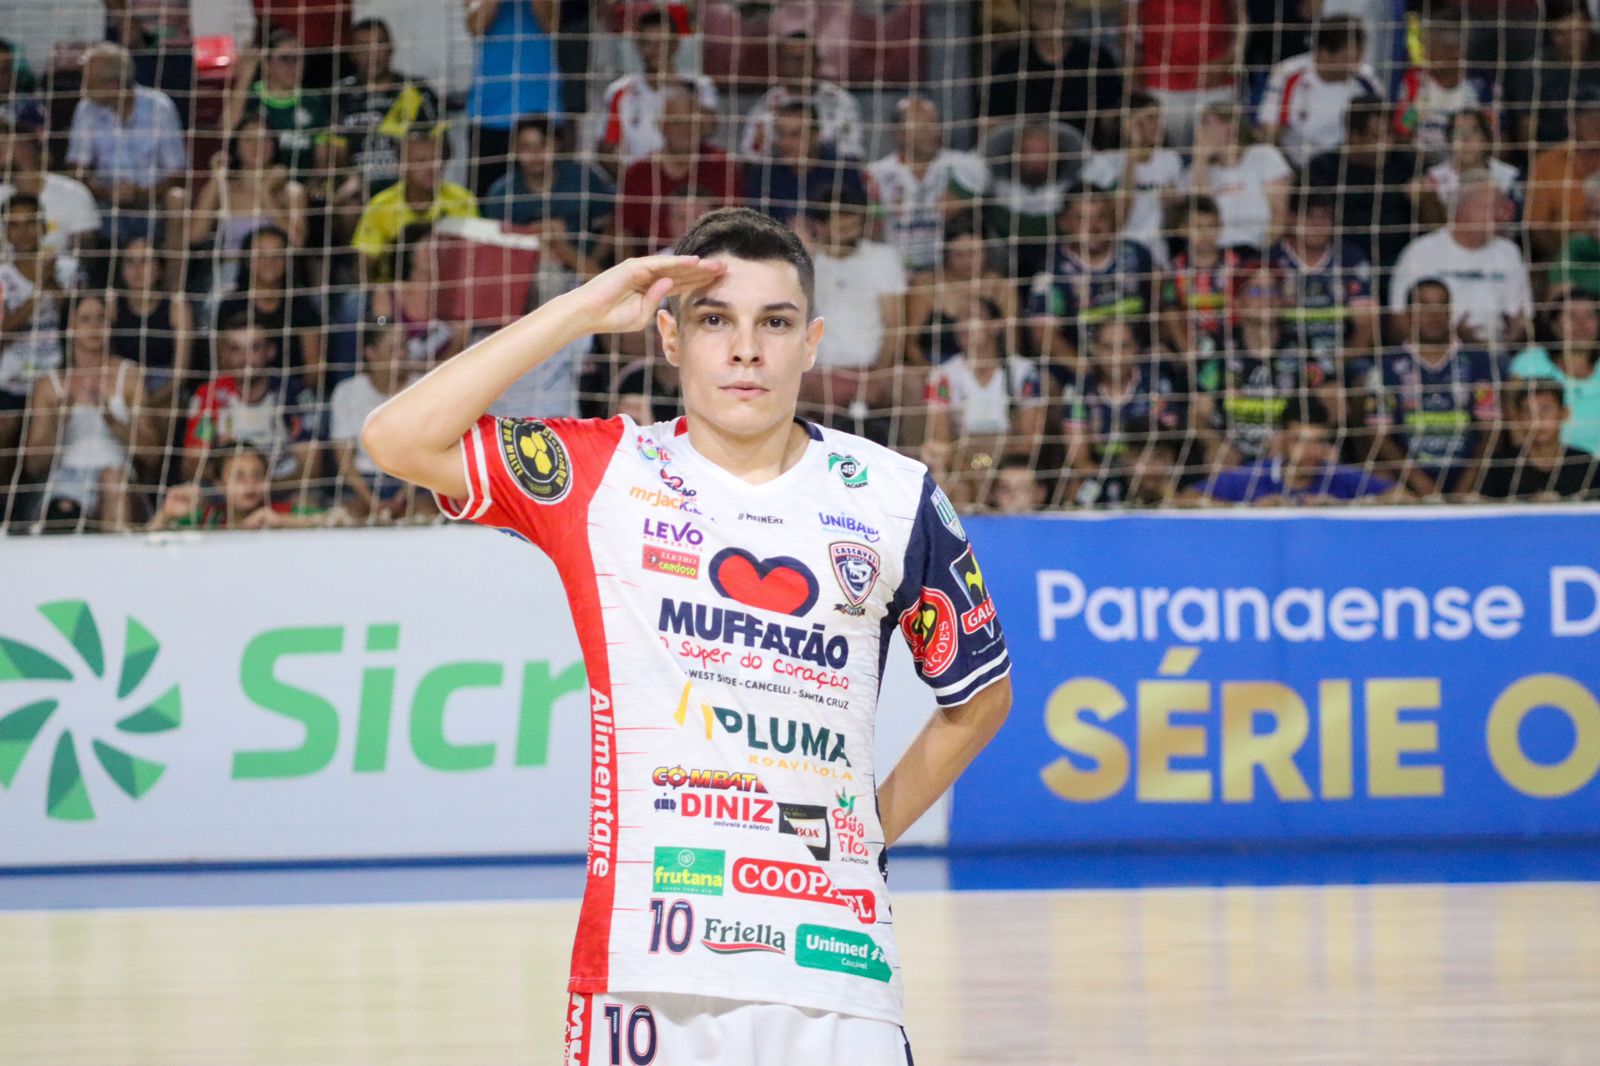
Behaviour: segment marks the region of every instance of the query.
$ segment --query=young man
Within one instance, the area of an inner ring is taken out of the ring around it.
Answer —
[[[1452,327],[1451,292],[1445,280],[1429,276],[1413,283],[1406,292],[1408,343],[1381,355],[1368,373],[1364,396],[1358,396],[1367,427],[1375,432],[1379,466],[1395,472],[1394,477],[1416,496],[1425,498],[1475,490],[1482,477],[1484,460],[1501,417],[1497,395],[1500,376],[1497,363],[1486,351],[1460,346]]]
[[[687,80],[675,70],[680,37],[668,13],[657,7],[639,13],[633,25],[633,37],[645,70],[641,73],[624,75],[608,85],[603,94],[603,119],[598,123],[596,147],[602,158],[615,157],[619,162],[618,173],[636,161],[654,155],[665,146],[661,121],[668,92],[679,87],[686,88],[710,121],[719,112],[720,98],[714,83],[703,74]]]
[[[1335,237],[1335,202],[1333,194],[1302,185],[1292,196],[1292,226],[1270,252],[1268,261],[1280,280],[1283,322],[1295,345],[1310,353],[1326,374],[1336,377],[1345,360],[1368,356],[1378,335],[1377,308],[1373,293],[1371,264],[1364,253],[1353,244]]]
[[[1562,434],[1570,416],[1561,384],[1543,377],[1516,382],[1506,389],[1506,431],[1494,456],[1490,459],[1479,493],[1486,498],[1546,501],[1569,498],[1593,499],[1600,482],[1600,457],[1562,444]]]
[[[1269,139],[1275,140],[1296,166],[1303,167],[1317,153],[1337,148],[1345,136],[1345,110],[1355,97],[1366,94],[1383,95],[1375,73],[1362,59],[1366,35],[1356,17],[1335,16],[1324,19],[1315,31],[1312,51],[1283,60],[1274,67],[1257,112],[1257,123]]]
[[[926,97],[906,96],[897,103],[894,133],[896,150],[871,163],[867,169],[875,200],[883,213],[884,239],[900,252],[907,271],[915,272],[933,269],[941,262],[944,226],[954,215],[971,208],[988,187],[988,172],[984,161],[974,153],[954,150],[944,146],[944,130],[937,105]]]
[[[984,581],[953,510],[921,465],[870,443],[795,420],[801,377],[815,360],[824,325],[813,313],[811,260],[792,232],[747,209],[707,214],[670,255],[625,261],[442,365],[369,416],[362,439],[379,468],[434,490],[448,515],[513,530],[548,552],[561,572],[582,643],[591,690],[592,754],[588,879],[569,986],[567,1063],[626,1061],[899,1064],[909,1062],[884,878],[885,850],[948,786],[998,729],[1010,704],[1009,661]],[[482,414],[508,384],[581,335],[639,330],[654,317],[665,359],[680,369],[686,417],[669,422],[499,420]],[[899,627],[941,707],[894,771],[878,783],[870,748],[884,638]]]

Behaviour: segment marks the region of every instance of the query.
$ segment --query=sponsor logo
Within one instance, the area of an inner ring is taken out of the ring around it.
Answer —
[[[784,518],[774,515],[765,515],[745,512],[741,512],[738,516],[738,520],[755,523],[776,525],[784,523]]]
[[[833,453],[829,457],[829,471],[838,475],[841,481],[846,487],[855,488],[864,487],[868,481],[868,467],[853,456]]]
[[[590,834],[588,848],[589,872],[593,877],[608,877],[611,871],[616,813],[614,804],[615,790],[613,784],[615,773],[614,744],[614,719],[608,695],[591,687],[591,761]]]
[[[700,559],[698,555],[645,545],[642,555],[643,570],[694,579],[698,577],[700,568]]]
[[[967,538],[954,506],[941,488],[935,486],[930,497],[942,524],[955,536],[964,542]]]
[[[719,955],[730,955],[756,953],[786,954],[786,935],[771,925],[763,924],[755,925],[725,922],[715,918],[706,918],[701,943],[707,950]]]
[[[663,489],[645,487],[634,485],[629,490],[630,498],[644,502],[650,506],[671,509],[689,513],[699,514],[698,509],[691,500]]]
[[[654,849],[653,893],[722,895],[724,886],[725,852],[719,849],[659,847]]]
[[[954,661],[958,647],[956,611],[949,597],[939,590],[923,587],[919,601],[900,616],[899,625],[910,649],[914,661],[926,678],[937,677],[948,669]]]
[[[587,995],[572,993],[570,997],[565,1036],[565,1066],[576,1066],[586,1062],[585,1043],[587,1026],[586,1022],[589,1000]]]
[[[569,456],[560,438],[542,421],[531,419],[502,419],[498,422],[502,456],[511,476],[524,493],[537,502],[547,504],[559,503],[570,491],[572,474]]]
[[[716,789],[763,793],[767,791],[755,774],[735,772],[724,770],[688,769],[680,766],[655,768],[651,780],[657,787]]]
[[[659,478],[668,489],[683,496],[692,497],[697,495],[696,491],[688,487],[682,477],[670,471],[668,467],[672,461],[672,454],[667,448],[659,444],[647,434],[638,434],[636,438],[636,445],[642,458],[649,462],[656,464]]]
[[[817,805],[781,803],[779,807],[779,830],[782,834],[796,836],[806,845],[815,860],[823,862],[829,861],[831,854],[831,845],[827,808]]]
[[[886,983],[892,980],[892,973],[881,947],[865,932],[805,924],[796,929],[795,962],[802,967],[850,974]]]
[[[869,543],[877,543],[881,537],[880,531],[849,514],[818,512],[818,518],[821,525],[825,530],[836,530],[865,540]]]
[[[706,819],[717,825],[763,830],[770,829],[774,824],[774,801],[768,797],[722,793],[703,793],[691,790],[681,794],[679,810],[681,817]]]
[[[969,545],[949,568],[951,573],[962,590],[970,606],[960,617],[962,632],[970,636],[981,629],[989,636],[993,637],[996,612],[988,593],[984,578]]]
[[[782,754],[792,753],[830,763],[842,761],[845,766],[852,765],[845,750],[846,735],[826,727],[773,716],[763,716],[720,707],[712,707],[714,720],[730,736],[742,736],[747,748],[756,751],[772,751]]]
[[[850,616],[862,616],[866,610],[864,605],[878,578],[880,571],[880,558],[877,552],[863,545],[849,542],[836,542],[830,545],[830,556],[835,577],[847,602],[835,605],[835,610]]]
[[[0,710],[0,789],[9,790],[36,742],[51,752],[42,806],[49,819],[83,822],[96,818],[95,804],[80,764],[80,741],[88,745],[106,778],[131,800],[141,800],[164,776],[166,765],[128,751],[159,742],[151,738],[179,729],[182,721],[182,699],[179,684],[145,686],[161,649],[158,640],[137,619],[126,617],[119,665],[106,663],[106,651],[92,608],[83,600],[65,600],[42,604],[37,610],[76,653],[76,669],[47,652],[21,641],[0,637],[0,682],[23,682],[29,703]],[[107,680],[107,665],[115,665],[114,697],[108,685],[90,690],[81,682]],[[87,690],[99,696],[82,700]]]
[[[690,522],[674,523],[669,520],[661,520],[645,518],[643,522],[643,534],[645,538],[664,544],[676,547],[682,546],[697,547],[703,545],[704,535]]]
[[[870,862],[870,853],[865,840],[865,824],[855,811],[858,796],[853,796],[841,791],[835,795],[835,805],[829,813],[839,858],[845,861],[865,863]]]
[[[741,858],[734,863],[731,876],[735,888],[741,893],[776,897],[845,907],[851,910],[862,924],[876,923],[875,896],[870,890],[840,889],[834,886],[827,873],[818,866],[772,860]]]
[[[849,643],[843,635],[828,637],[823,623],[813,623],[809,629],[770,623],[752,614],[663,597],[657,628],[662,633],[676,634],[701,640],[745,647],[801,660],[837,670],[843,668],[849,661]],[[716,563],[713,559],[712,572],[714,577]]]
[[[713,557],[710,566],[711,581],[717,592],[726,598],[751,607],[794,616],[804,616],[814,605],[820,592],[817,580],[807,566],[796,559],[782,555],[762,560],[742,548],[726,548]]]

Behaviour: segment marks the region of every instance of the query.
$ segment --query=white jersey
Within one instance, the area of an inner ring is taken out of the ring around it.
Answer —
[[[1012,410],[1042,406],[1045,402],[1037,367],[1029,359],[1011,355],[994,371],[986,382],[980,382],[965,355],[958,355],[937,366],[930,375],[927,397],[930,407],[952,411],[958,432],[967,435],[1002,435],[1011,432]]]
[[[1344,116],[1350,100],[1363,93],[1384,97],[1374,72],[1364,62],[1353,77],[1340,82],[1326,82],[1317,74],[1313,53],[1304,53],[1279,62],[1273,69],[1257,112],[1257,123],[1265,128],[1277,128],[1282,149],[1296,165],[1303,166],[1316,154],[1338,147],[1344,142]]]
[[[968,200],[981,196],[987,189],[988,171],[982,159],[973,153],[941,149],[919,179],[897,151],[869,164],[867,169],[874,191],[874,196],[884,215],[886,241],[898,249],[908,270],[920,271],[935,268],[941,261],[945,220],[942,208],[946,195],[951,193]]]
[[[859,102],[847,89],[830,82],[817,82],[812,85],[810,99],[817,111],[819,138],[825,144],[832,145],[839,156],[845,159],[860,159],[865,155],[863,118]],[[749,159],[762,159],[771,156],[774,142],[774,119],[779,109],[792,100],[806,98],[798,96],[782,85],[775,85],[761,96],[748,114],[740,144],[741,155]]]
[[[1466,248],[1453,239],[1447,226],[1418,237],[1405,247],[1395,265],[1390,279],[1389,310],[1397,314],[1405,310],[1412,285],[1429,277],[1442,280],[1450,292],[1453,321],[1464,322],[1480,331],[1489,350],[1500,351],[1505,319],[1519,317],[1530,322],[1533,312],[1530,276],[1517,244],[1497,236],[1479,248]]]
[[[64,339],[60,329],[60,301],[56,292],[48,289],[37,294],[30,324],[14,332],[10,341],[0,342],[0,389],[15,395],[28,395],[37,376],[62,367]],[[35,286],[12,262],[0,262],[0,303],[8,313],[19,309],[36,296]],[[55,273],[60,292],[70,292],[80,279],[80,269],[76,260],[68,256],[56,256]]]
[[[642,73],[620,77],[608,86],[604,94],[604,112],[597,138],[599,144],[616,146],[623,166],[656,153],[665,146],[660,129],[660,119],[667,89],[655,87]],[[692,90],[700,106],[714,117],[719,109],[719,95],[712,80],[702,74],[690,78],[679,78],[680,82]]]
[[[1128,212],[1119,236],[1143,244],[1160,264],[1168,263],[1168,253],[1163,231],[1163,194],[1174,194],[1181,186],[1185,169],[1181,156],[1171,149],[1157,148],[1148,159],[1133,169],[1134,189],[1130,190]],[[1084,165],[1081,177],[1084,182],[1109,189],[1122,187],[1126,175],[1127,153],[1122,150],[1094,153]]]
[[[993,605],[958,518],[921,464],[854,436],[807,425],[809,447],[792,469],[764,485],[750,485],[697,454],[681,420],[641,427],[630,420],[510,420],[484,416],[462,441],[468,496],[439,502],[448,516],[504,528],[544,549],[562,576],[585,657],[591,696],[590,825],[587,880],[568,991],[579,994],[673,992],[790,1005],[900,1023],[903,995],[885,883],[886,863],[877,811],[872,737],[886,639],[898,629],[940,705],[959,705],[1010,671]]]

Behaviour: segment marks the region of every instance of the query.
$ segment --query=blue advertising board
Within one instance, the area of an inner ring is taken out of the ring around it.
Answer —
[[[1009,722],[957,785],[952,805],[951,846],[1600,834],[1600,509],[1571,508],[972,518],[966,522],[1011,649],[1014,702]]]

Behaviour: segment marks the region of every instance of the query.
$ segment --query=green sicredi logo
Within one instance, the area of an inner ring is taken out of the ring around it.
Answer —
[[[34,747],[51,751],[44,807],[49,818],[67,821],[89,821],[95,818],[94,802],[84,775],[85,744],[112,783],[135,801],[148,793],[162,777],[166,765],[127,751],[122,745],[179,728],[182,718],[180,687],[174,682],[151,701],[133,698],[154,667],[161,646],[152,633],[134,617],[126,618],[114,690],[107,674],[106,650],[92,610],[83,600],[63,600],[42,605],[37,610],[66,640],[76,654],[74,666],[31,644],[0,634],[0,709],[11,703],[6,693],[24,687],[39,698],[0,712],[0,787],[9,790]],[[84,698],[97,682],[104,686],[104,696]]]

